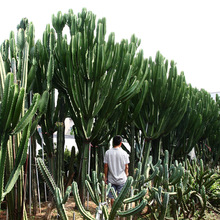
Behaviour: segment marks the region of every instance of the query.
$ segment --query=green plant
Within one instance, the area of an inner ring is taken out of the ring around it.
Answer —
[[[21,118],[21,115],[24,109],[23,104],[25,96],[24,91],[24,87],[19,89],[18,85],[14,83],[14,76],[11,72],[5,75],[5,73],[3,68],[1,64],[1,81],[5,82],[1,86],[1,94],[0,117],[0,121],[1,125],[0,134],[1,138],[0,139],[1,143],[0,148],[0,165],[1,169],[0,174],[0,204],[6,195],[11,191],[17,180],[20,174],[22,166],[25,162],[27,154],[28,140],[30,136],[31,122],[33,117],[37,110],[40,98],[39,94],[35,94],[33,100],[32,104],[25,114]],[[7,144],[10,136],[20,132],[22,131],[22,134],[14,166],[12,170],[4,188],[4,184],[5,166],[8,148]],[[0,53],[0,63],[2,61]]]
[[[67,187],[63,197],[62,197],[60,189],[56,184],[50,172],[46,166],[41,158],[37,158],[37,161],[38,167],[43,178],[46,182],[48,187],[52,194],[55,201],[56,207],[61,219],[66,220],[68,219],[68,217],[65,210],[64,205],[68,199],[71,192],[71,186]]]
[[[185,218],[190,218],[196,216],[200,219],[203,218],[206,209],[209,208],[215,209],[211,204],[211,199],[213,198],[218,199],[213,188],[213,184],[219,180],[219,174],[205,167],[201,159],[198,164],[195,160],[190,163],[189,159],[185,162],[179,163],[176,159],[173,164],[169,160],[169,152],[165,150],[163,160],[159,159],[155,165],[152,164],[152,157],[150,156],[145,167],[140,161],[135,172],[133,185],[136,195],[141,189],[145,188],[149,192],[146,197],[149,215],[150,216],[155,219],[173,218],[177,219],[181,217]]]
[[[97,25],[95,20],[96,16],[92,13],[84,9],[76,16],[71,9],[68,14],[63,15],[60,11],[57,16],[53,16],[53,26],[57,33],[57,45],[55,49],[55,58],[58,67],[54,74],[54,86],[67,97],[69,108],[69,113],[75,125],[74,133],[77,141],[81,141],[76,145],[80,146],[79,152],[82,156],[81,182],[80,187],[81,198],[85,200],[85,188],[84,188],[87,171],[89,148],[90,144],[96,139],[96,146],[102,142],[101,137],[104,138],[102,131],[109,119],[112,119],[116,109],[123,103],[127,101],[137,93],[139,92],[145,80],[147,72],[148,60],[143,60],[143,51],[136,53],[140,41],[133,35],[130,41],[126,40],[122,40],[120,44],[115,42],[114,32],[110,34],[108,40],[105,39],[106,33],[106,22],[105,18],[98,20]],[[71,40],[69,45],[66,38],[62,36],[62,31],[66,23],[70,30]],[[109,135],[110,131],[105,135]]]
[[[102,179],[101,190],[99,188],[99,184],[96,178],[96,174],[94,171],[92,180],[88,177],[86,177],[90,180],[86,180],[86,186],[92,199],[99,208],[96,210],[102,210],[102,212],[106,220],[112,220],[116,217],[114,216],[128,217],[137,213],[138,213],[146,206],[147,202],[144,198],[146,194],[146,189],[143,190],[138,194],[134,196],[128,197],[130,192],[133,179],[131,176],[129,176],[120,194],[117,196],[113,188],[109,184],[107,190],[103,180]],[[92,217],[90,213],[84,209],[80,200],[78,191],[78,187],[76,182],[73,182],[72,186],[74,199],[75,199],[77,206],[82,215],[87,219],[94,219],[96,218]],[[107,193],[108,195],[109,190],[112,190],[114,197],[115,195],[115,200],[111,209],[110,213],[108,212],[106,199]],[[134,207],[130,207],[132,206],[128,205],[134,202],[136,202],[136,206]],[[125,206],[129,207],[125,210],[120,209],[124,209],[124,205]],[[96,183],[91,185],[90,186],[90,182]],[[141,202],[137,203],[137,202],[141,200]]]

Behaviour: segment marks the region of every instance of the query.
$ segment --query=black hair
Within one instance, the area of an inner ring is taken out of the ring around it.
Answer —
[[[116,135],[113,139],[113,147],[116,146],[120,145],[120,144],[122,141],[122,137],[118,135]]]

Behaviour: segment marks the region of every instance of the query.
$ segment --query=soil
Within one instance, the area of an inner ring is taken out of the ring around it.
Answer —
[[[75,207],[75,203],[73,197],[70,197],[68,201],[66,202],[65,207],[66,212],[69,218],[70,219],[74,219],[73,217],[75,214],[75,219],[78,220],[83,220],[83,217]],[[43,202],[45,203],[41,203],[41,209],[38,209],[39,212],[34,216],[29,217],[28,219],[31,220],[38,220],[43,219],[47,209],[48,203],[49,202]],[[207,220],[220,220],[220,215],[216,213],[212,212],[206,212],[206,214],[204,218],[202,219]],[[95,217],[96,208],[97,206],[91,201],[89,201],[88,208],[91,214]],[[6,212],[5,210],[1,210],[0,213],[0,220],[6,220]],[[58,216],[56,208],[52,210],[52,218],[50,219],[57,219],[57,215]],[[141,214],[144,214],[143,215],[136,219],[146,219],[144,213],[148,212],[146,211],[148,210],[144,209]],[[87,204],[86,202],[86,206],[87,208]],[[27,206],[27,210],[29,210],[28,208]]]
[[[75,215],[75,219],[78,220],[79,220],[83,219],[82,215],[79,212],[75,207],[75,203],[73,197],[70,197],[68,201],[66,202],[65,207],[66,212],[69,218],[69,219],[73,219],[73,215]],[[29,217],[28,219],[33,220],[37,220],[41,219],[42,220],[46,212],[48,204],[48,202],[43,202],[45,203],[41,203],[41,208],[38,209],[39,212],[34,216]],[[89,201],[89,210],[93,216],[95,216],[96,206],[93,202]],[[6,212],[7,211],[4,210],[0,211],[0,220],[6,220]],[[56,208],[52,210],[52,218],[50,219],[57,219],[58,214]],[[28,207],[27,210],[29,210]],[[87,203],[86,204],[87,206]]]

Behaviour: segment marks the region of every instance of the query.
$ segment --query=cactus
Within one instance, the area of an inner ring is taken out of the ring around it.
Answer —
[[[166,141],[171,137],[173,138],[170,144],[165,144],[166,148],[171,152],[172,148],[173,154],[176,158],[186,157],[189,152],[195,147],[199,158],[206,158],[205,154],[209,151],[206,146],[210,139],[211,141],[213,148],[218,141],[213,143],[213,138],[215,135],[217,130],[216,130],[218,122],[218,104],[212,99],[210,94],[204,90],[199,91],[198,89],[194,89],[190,84],[188,88],[189,101],[186,113],[180,123],[173,132],[166,138],[163,140]]]
[[[161,208],[161,212],[159,214],[159,219],[161,220],[165,219],[165,216],[167,211],[169,200],[169,193],[167,192],[164,193],[163,200],[161,200],[161,194],[160,192],[156,192],[155,195],[157,201]]]
[[[1,128],[7,129],[11,136],[12,141],[8,142],[8,149],[13,147],[13,151],[17,152],[19,147],[19,143],[21,139],[21,135],[20,132],[22,132],[24,126],[28,124],[35,114],[37,109],[37,105],[30,106],[28,102],[28,98],[29,94],[25,95],[30,91],[29,84],[27,85],[28,78],[28,74],[31,68],[33,71],[32,64],[34,63],[33,59],[34,43],[34,28],[32,23],[28,24],[28,20],[23,18],[21,22],[17,28],[17,42],[15,38],[14,32],[10,32],[10,38],[3,43],[1,47],[1,60],[5,66],[1,68],[1,82],[4,82],[5,77],[7,72],[12,71],[14,78],[15,84],[16,82],[13,102],[6,108],[8,109],[7,116],[7,121]],[[8,202],[9,218],[18,219],[22,218],[22,217],[26,218],[26,212],[23,205],[22,198],[24,198],[23,193],[24,180],[23,175],[23,168],[21,168],[21,175],[17,182],[16,189],[10,193],[7,197]],[[8,156],[7,163],[14,165],[15,156],[12,157]],[[11,168],[7,167],[6,170],[7,177],[9,177],[12,170]],[[36,129],[36,121],[34,121],[31,130],[31,136],[34,126]],[[38,101],[35,95],[34,102]],[[29,114],[25,114],[26,108]],[[11,89],[10,98],[13,93]],[[13,196],[17,197],[14,201]],[[2,94],[1,98],[4,96]],[[17,210],[14,208],[17,207]]]
[[[171,61],[168,75],[167,77],[168,67],[168,62],[158,51],[154,62],[150,59],[149,63],[147,79],[150,82],[148,90],[149,90],[148,94],[146,97],[139,115],[135,120],[136,125],[142,132],[146,140],[150,145],[152,140],[158,140],[159,144],[159,138],[169,133],[179,124],[185,113],[187,109],[188,103],[187,85],[186,84],[184,74],[177,75],[177,69],[173,61]],[[149,155],[148,151],[150,147],[145,146],[145,155]],[[159,154],[161,150],[158,150],[154,153]],[[145,167],[147,158],[143,163]],[[156,157],[157,158],[161,157],[158,154]],[[154,146],[151,147],[154,149]]]
[[[147,205],[151,214],[154,219],[162,219],[172,217],[176,219],[182,214],[186,218],[191,217],[197,213],[202,218],[208,202],[209,196],[209,187],[220,177],[212,175],[215,173],[206,169],[201,159],[198,164],[194,161],[191,165],[188,159],[186,162],[180,163],[176,160],[172,163],[169,162],[169,152],[165,150],[164,154],[165,156],[163,160],[159,160],[154,166],[152,163],[152,159],[150,156],[146,166],[144,168],[140,161],[134,177],[133,187],[134,185],[136,193],[134,197],[139,195],[142,190],[148,190],[148,194],[146,198],[148,202]],[[194,209],[196,205],[200,208],[198,210]],[[144,177],[143,181],[140,180]],[[143,175],[140,174],[142,171]]]
[[[69,113],[76,127],[76,132],[82,141],[83,145],[82,177],[80,186],[83,187],[85,183],[88,162],[87,161],[90,143],[96,140],[99,146],[100,137],[103,129],[110,118],[114,115],[116,108],[139,92],[145,80],[147,73],[147,60],[143,60],[143,50],[136,54],[140,41],[134,36],[131,37],[131,41],[123,40],[120,44],[115,42],[115,38],[113,33],[110,34],[108,40],[105,40],[106,30],[106,19],[99,19],[96,26],[94,14],[84,9],[76,17],[71,10],[66,16],[59,13],[53,17],[53,24],[58,36],[55,59],[59,61],[59,71],[54,71],[54,85],[58,90],[63,92],[68,99],[70,109]],[[70,28],[71,40],[69,46],[66,40],[62,35],[62,29],[65,24],[65,21]],[[81,189],[81,197],[85,196],[85,190]]]
[[[102,189],[100,193],[99,191],[97,187],[96,187],[98,184],[92,188],[90,184],[91,180],[89,176],[87,176],[86,185],[87,188],[90,194],[92,199],[96,204],[98,206],[97,211],[98,212],[102,210],[103,214],[105,218],[110,220],[115,218],[116,215],[123,217],[127,217],[135,214],[141,212],[144,207],[146,206],[147,202],[147,200],[143,199],[145,197],[147,190],[143,189],[140,193],[134,196],[127,198],[128,195],[132,185],[133,179],[131,176],[129,176],[120,194],[117,196],[114,190],[114,187],[113,189],[109,183],[108,188],[107,190],[106,187],[104,183],[104,181],[102,181],[102,187],[106,189],[104,190]],[[84,209],[84,208],[80,200],[78,190],[77,183],[73,181],[72,187],[73,195],[80,212],[87,219],[94,219],[90,213]],[[111,210],[109,214],[108,212],[107,203],[105,198],[105,201],[101,201],[102,195],[100,195],[101,192],[104,193],[104,198],[108,194],[109,190],[112,190],[114,196],[116,197]],[[135,206],[123,211],[119,210],[125,205],[127,205],[138,201],[141,200],[141,202]],[[94,194],[99,194],[99,196],[98,201]],[[96,174],[94,170],[93,175],[94,177]]]
[[[46,182],[48,187],[52,194],[55,200],[56,207],[61,219],[65,220],[68,219],[67,215],[65,211],[64,205],[68,199],[71,192],[71,187],[67,187],[65,194],[64,192],[64,197],[62,198],[61,192],[59,186],[58,188],[50,172],[46,166],[41,158],[37,158],[37,161],[38,167],[43,178]]]
[[[2,126],[0,131],[1,135],[0,158],[0,165],[1,169],[0,176],[0,202],[2,202],[5,196],[11,191],[17,180],[20,174],[21,169],[23,164],[25,163],[27,152],[28,143],[28,139],[30,136],[31,121],[38,107],[40,97],[38,93],[34,95],[33,103],[25,114],[20,118],[21,114],[22,116],[23,108],[21,104],[23,102],[25,97],[22,95],[24,90],[21,87],[20,92],[17,84],[14,84],[14,76],[11,72],[4,76],[2,71],[1,82],[5,77],[4,86],[0,88],[3,93],[0,112],[0,122]],[[9,139],[9,136],[21,131],[23,131],[16,158],[14,166],[8,179],[5,186],[4,188],[4,176],[5,166],[7,151],[7,143]],[[12,111],[16,111],[15,113],[18,118],[16,120],[12,116]],[[1,59],[1,53],[0,55],[0,61]],[[17,108],[17,106],[21,106],[21,107]],[[1,67],[2,69],[5,67]]]
[[[79,208],[79,210],[83,216],[87,219],[91,220],[95,220],[95,218],[93,218],[91,214],[87,211],[85,209],[82,204],[79,196],[78,187],[77,183],[74,181],[72,184],[72,190],[74,198],[78,208]]]
[[[118,216],[123,217],[127,217],[131,215],[133,215],[137,213],[139,213],[145,208],[147,204],[147,200],[144,199],[140,202],[141,203],[133,208],[131,208],[125,211],[118,211],[117,214]]]

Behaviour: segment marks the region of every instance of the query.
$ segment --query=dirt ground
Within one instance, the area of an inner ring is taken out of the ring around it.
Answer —
[[[78,220],[83,220],[83,217],[75,207],[75,203],[73,197],[70,197],[68,201],[66,202],[65,206],[66,212],[69,218],[69,219],[73,219],[74,214],[75,215],[75,219]],[[44,202],[45,203],[41,203],[41,209],[38,209],[38,213],[34,216],[29,217],[28,219],[31,220],[42,220],[46,212],[47,207],[48,203]],[[204,220],[220,220],[220,215],[212,212],[206,212],[206,216],[205,216]],[[94,217],[95,217],[96,207],[97,207],[94,203],[90,201],[88,206],[89,208],[89,210]],[[4,210],[0,211],[0,220],[6,220],[6,212],[7,211]],[[57,211],[55,207],[52,212],[52,218],[50,219],[57,219]],[[143,214],[143,217],[140,216],[138,219],[146,219]],[[141,214],[146,213],[147,210],[143,210]],[[86,206],[87,208],[87,204],[86,202]],[[28,211],[28,208],[27,209]]]
[[[66,203],[65,205],[65,209],[68,216],[71,220],[73,219],[73,216],[75,216],[75,220],[83,220],[83,218],[79,211],[75,208],[75,203],[73,197],[70,197]],[[29,220],[39,220],[44,218],[48,204],[48,202],[43,202],[45,203],[41,203],[41,209],[38,209],[38,213],[34,216],[28,217]],[[88,208],[88,209],[93,216],[95,217],[96,209],[97,206],[91,201],[89,201]],[[0,211],[0,220],[6,220],[6,211],[4,210],[2,211]],[[54,208],[52,212],[52,218],[50,219],[57,219],[57,215],[58,216],[56,208]],[[87,201],[86,203],[86,208],[87,206]],[[27,211],[29,210],[27,206]],[[143,212],[145,211],[147,210],[143,210]],[[139,219],[141,219],[140,217]]]
[[[73,219],[73,215],[75,215],[75,219],[78,220],[84,219],[77,209],[75,209],[75,203],[73,197],[70,197],[68,201],[66,202],[65,206],[66,212],[69,218],[69,219]],[[34,216],[29,217],[30,220],[38,220],[43,219],[44,215],[45,215],[48,203],[49,202],[43,202],[45,203],[41,203],[41,209],[38,209],[38,213]],[[89,204],[89,210],[93,216],[95,216],[96,206],[93,202],[90,201]],[[0,220],[6,220],[6,211],[2,210],[4,211],[0,211]],[[57,219],[57,211],[55,207],[52,212],[52,219]],[[87,203],[86,204],[87,206]],[[27,209],[28,211],[28,208]]]

